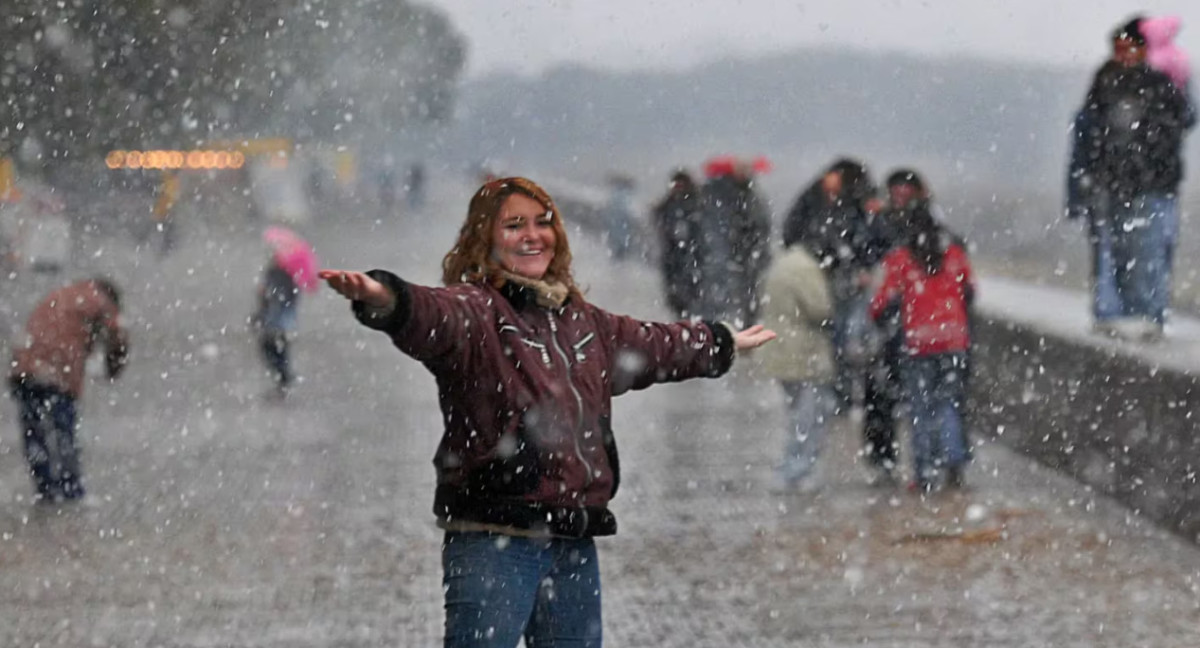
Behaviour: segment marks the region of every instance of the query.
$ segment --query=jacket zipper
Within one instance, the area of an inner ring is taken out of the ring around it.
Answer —
[[[575,397],[578,409],[578,424],[572,436],[576,456],[586,470],[585,489],[593,482],[592,467],[584,456],[579,439],[583,425],[584,409],[582,398],[572,380],[570,360],[558,340],[557,335],[558,327],[553,312],[546,310],[554,348],[562,358],[566,366],[567,381],[572,393]],[[587,513],[585,508],[580,509],[583,519],[583,527],[587,528]]]

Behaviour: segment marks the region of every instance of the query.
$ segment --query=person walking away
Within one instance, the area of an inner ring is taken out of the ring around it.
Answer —
[[[922,201],[905,211],[901,217],[903,244],[883,257],[881,285],[870,302],[870,316],[878,320],[892,303],[898,304],[904,343],[902,366],[905,397],[911,409],[914,488],[924,493],[940,485],[956,488],[964,485],[964,469],[970,458],[962,425],[961,414],[966,356],[969,345],[968,305],[974,298],[973,276],[965,248],[954,241],[933,215],[929,203]]]
[[[896,427],[903,393],[901,367],[904,347],[898,304],[893,303],[875,320],[878,328],[878,342],[867,364],[863,395],[863,456],[871,470],[871,483],[887,486],[897,484],[898,450]],[[869,238],[868,253],[873,272],[877,270],[884,256],[900,243],[900,221],[905,211],[920,201],[931,199],[923,179],[916,172],[906,169],[899,169],[888,175],[886,182],[888,203],[877,213],[867,212]]]
[[[426,175],[425,166],[419,162],[414,162],[409,168],[406,179],[405,186],[407,201],[409,209],[413,211],[418,211],[424,207],[426,199]]]
[[[766,354],[756,355],[762,374],[777,381],[784,392],[786,408],[786,444],[783,462],[778,471],[778,482],[782,490],[812,490],[820,485],[814,473],[831,417],[835,410],[833,348],[828,331],[832,314],[832,303],[825,275],[814,255],[801,243],[785,249],[777,254],[767,274],[764,291],[763,322],[777,332],[777,342]]]
[[[1183,176],[1182,140],[1195,121],[1194,109],[1183,92],[1166,75],[1146,65],[1146,40],[1140,32],[1141,18],[1134,18],[1112,34],[1113,57],[1097,72],[1083,107],[1075,118],[1075,135],[1068,178],[1068,217],[1087,217],[1093,250],[1093,313],[1098,331],[1146,340],[1160,339],[1170,298],[1171,253],[1178,230],[1178,189]]]
[[[757,321],[760,304],[758,295],[761,278],[770,261],[770,217],[768,207],[755,190],[753,167],[744,161],[730,159],[727,165],[709,165],[709,179],[701,193],[703,197],[703,227],[702,310],[705,317],[742,324]]]
[[[320,285],[317,276],[319,265],[311,245],[295,231],[281,225],[273,225],[263,231],[263,240],[271,249],[272,253],[259,286],[258,307],[252,319],[258,330],[259,347],[273,380],[274,390],[267,396],[273,400],[284,400],[289,394],[295,379],[291,361],[290,338],[297,328],[300,291],[316,291]]]
[[[679,170],[673,174],[667,194],[653,209],[653,217],[661,251],[660,263],[668,306],[677,317],[686,317],[698,310],[700,272],[698,248],[701,242],[701,200],[700,189],[687,171]]]
[[[175,215],[175,211],[180,195],[181,187],[178,173],[170,170],[163,170],[161,179],[152,213],[154,228],[160,235],[161,239],[160,256],[164,257],[175,249],[177,242],[177,225]]]
[[[268,397],[274,400],[284,400],[288,396],[294,381],[289,342],[289,335],[295,331],[297,324],[297,309],[299,298],[299,290],[290,273],[285,270],[272,258],[265,271],[259,288],[257,309],[254,319],[257,325],[260,351],[269,369],[274,386]]]
[[[607,227],[607,243],[612,259],[623,260],[628,256],[632,248],[635,227],[633,212],[633,178],[618,174],[608,177],[608,197],[603,209],[604,221]]]
[[[25,456],[39,501],[77,500],[85,495],[77,441],[77,403],[83,392],[86,362],[98,342],[105,348],[105,368],[109,379],[116,379],[125,367],[128,350],[128,337],[120,323],[121,291],[111,280],[95,278],[71,284],[53,291],[37,305],[27,321],[25,341],[14,349],[9,378],[11,393],[18,407]]]
[[[352,300],[352,310],[362,324],[385,333],[401,351],[422,363],[436,378],[445,429],[434,460],[438,476],[433,510],[445,535],[442,556],[446,647],[487,646],[514,648],[523,637],[527,646],[569,645],[595,647],[602,646],[601,585],[594,537],[615,534],[617,521],[608,506],[620,483],[620,463],[612,427],[611,397],[657,383],[724,375],[736,354],[767,343],[775,334],[758,326],[737,333],[714,322],[650,323],[612,314],[586,301],[572,277],[570,248],[559,210],[545,190],[526,178],[506,178],[484,184],[471,200],[457,241],[442,262],[444,288],[423,287],[378,269],[366,273],[324,269],[319,275],[338,293]]]

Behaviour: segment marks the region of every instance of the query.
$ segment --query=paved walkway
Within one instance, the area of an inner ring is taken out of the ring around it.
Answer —
[[[85,471],[93,497],[88,506],[60,508],[31,505],[10,402],[0,407],[0,646],[218,647],[440,646],[439,534],[431,520],[432,455],[439,431],[434,386],[423,369],[353,322],[344,303],[325,293],[304,302],[297,362],[306,380],[286,407],[257,398],[268,386],[244,323],[262,255],[252,233],[192,230],[183,251],[161,262],[116,245],[85,263],[113,270],[128,286],[135,350],[126,380],[91,386],[84,404]],[[854,421],[846,419],[827,450],[826,488],[809,496],[770,493],[770,470],[782,445],[780,396],[772,386],[740,373],[726,379],[660,387],[618,399],[614,424],[622,447],[624,481],[615,505],[622,533],[599,542],[605,583],[605,629],[609,646],[1200,646],[1200,550],[1152,527],[1133,514],[993,444],[981,446],[968,493],[928,499],[869,487],[854,460]],[[445,190],[429,215],[381,224],[352,218],[319,227],[314,235],[329,266],[392,267],[414,280],[433,283],[469,196]],[[609,264],[601,247],[576,234],[577,275],[599,305],[645,317],[662,317],[656,276],[637,264]]]

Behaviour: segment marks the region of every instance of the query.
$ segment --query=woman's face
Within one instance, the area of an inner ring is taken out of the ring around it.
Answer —
[[[493,226],[493,237],[492,256],[504,269],[519,276],[537,280],[542,279],[554,258],[557,241],[552,219],[554,215],[537,201],[522,194],[512,194],[504,202]]]

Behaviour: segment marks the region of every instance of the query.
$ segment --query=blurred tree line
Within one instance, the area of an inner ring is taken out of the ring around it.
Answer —
[[[465,61],[465,42],[440,12],[402,0],[299,0],[283,2],[252,0],[2,0],[0,8],[0,156],[22,152],[45,163],[100,154],[109,149],[187,147],[204,140],[228,137],[281,136],[350,144],[418,122],[442,121],[450,117],[458,77]]]

